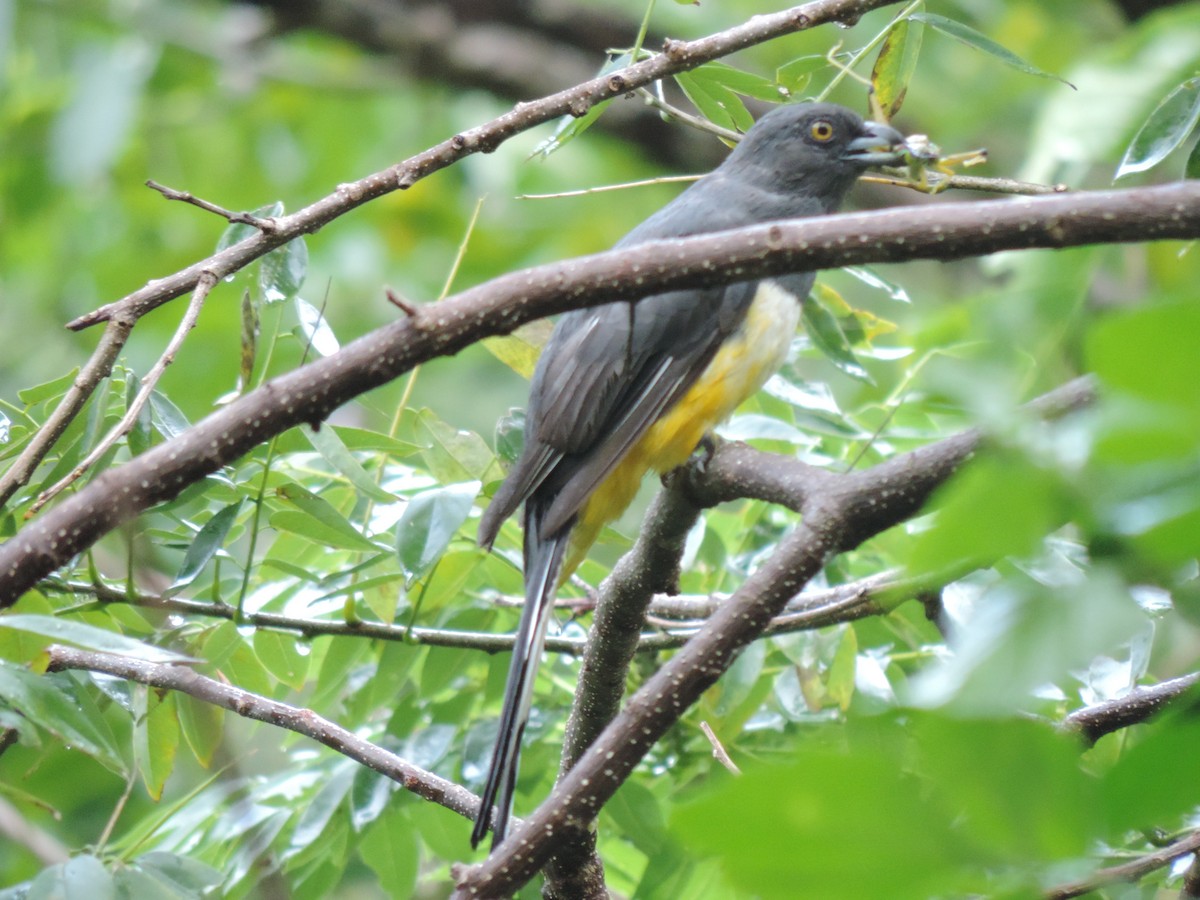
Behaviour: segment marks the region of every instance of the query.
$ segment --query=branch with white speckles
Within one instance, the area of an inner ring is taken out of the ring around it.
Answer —
[[[788,221],[682,239],[657,241],[508,274],[409,315],[360,338],[338,352],[267,383],[176,437],[97,477],[83,490],[35,520],[0,547],[0,607],[11,604],[35,583],[113,529],[239,457],[263,441],[301,423],[320,424],[336,407],[435,356],[451,355],[483,337],[506,333],[532,319],[616,299],[636,299],[661,290],[713,285],[757,277],[863,263],[956,258],[1007,250],[1200,237],[1200,183],[1189,182],[1149,188],[938,205]]]
[[[242,716],[302,734],[391,779],[405,789],[470,819],[476,815],[481,800],[465,788],[421,768],[341,727],[310,710],[282,703],[202,675],[185,665],[151,662],[141,659],[59,645],[51,645],[46,652],[49,658],[48,671],[83,670],[97,672],[162,689],[185,693],[203,702],[218,706]]]

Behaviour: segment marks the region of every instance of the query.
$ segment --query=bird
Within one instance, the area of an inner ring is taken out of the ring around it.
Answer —
[[[782,365],[800,320],[800,305],[812,288],[814,274],[803,273],[660,293],[633,303],[623,300],[573,311],[560,318],[543,350],[532,377],[525,420],[523,449],[481,517],[478,533],[480,546],[490,550],[501,526],[522,504],[525,599],[514,645],[496,741],[470,841],[476,848],[491,827],[493,851],[504,839],[510,822],[522,736],[529,717],[533,685],[558,587],[581,562],[603,526],[627,509],[647,472],[666,473],[686,462],[705,438]],[[837,211],[854,182],[868,167],[901,162],[905,138],[890,125],[865,120],[848,108],[828,103],[806,102],[776,106],[752,125],[722,163],[624,236],[615,248],[792,218],[824,215]]]

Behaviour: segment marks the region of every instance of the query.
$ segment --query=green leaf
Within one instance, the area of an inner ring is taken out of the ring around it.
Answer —
[[[445,550],[470,513],[481,486],[479,480],[441,487],[416,494],[409,501],[396,527],[396,546],[398,559],[410,585],[425,575]]]
[[[111,875],[100,860],[90,855],[81,855],[73,858],[66,863],[46,869],[34,879],[24,900],[117,900],[116,888]]]
[[[155,851],[143,855],[134,860],[134,865],[169,889],[176,889],[182,897],[200,896],[205,890],[221,883],[223,876],[219,871],[197,860],[167,852]]]
[[[531,153],[531,157],[537,156],[546,157],[560,149],[587,130],[599,117],[611,101],[592,105],[582,116],[564,115],[558,122],[553,133],[549,137],[538,144]],[[596,75],[601,77],[629,66],[632,61],[631,53],[625,53],[608,60]]]
[[[932,505],[938,510],[933,526],[919,535],[909,556],[908,567],[911,574],[937,572],[950,567],[961,568],[976,564],[988,564],[1006,556],[1027,556],[1039,547],[1043,538],[1060,522],[1066,511],[1062,508],[1062,489],[1056,476],[1019,455],[995,453],[973,460],[935,493]]]
[[[1174,88],[1159,104],[1143,124],[1126,149],[1114,180],[1152,168],[1188,139],[1200,121],[1200,77],[1193,77]],[[1187,166],[1191,169],[1191,157],[1197,156],[1194,148]],[[1188,177],[1196,177],[1194,173],[1189,172]]]
[[[303,346],[310,346],[319,355],[325,357],[338,351],[340,344],[322,311],[298,296],[293,299],[298,320],[297,335]]]
[[[305,687],[308,670],[308,657],[300,653],[297,646],[298,638],[293,635],[267,630],[257,630],[254,635],[253,642],[255,653],[264,666],[280,681],[297,691],[301,690]]]
[[[1200,141],[1192,148],[1185,165],[1185,178],[1190,179],[1200,179]]]
[[[553,329],[553,323],[548,320],[542,319],[524,325],[507,335],[485,338],[482,342],[483,346],[504,364],[527,379],[532,376],[538,358]]]
[[[419,860],[417,841],[417,830],[402,808],[394,805],[373,823],[358,845],[358,852],[363,861],[375,872],[385,894],[392,897],[412,896],[417,877]]]
[[[785,99],[785,95],[776,83],[759,75],[736,68],[724,62],[714,61],[705,64],[691,71],[703,80],[720,85],[729,91],[770,103],[778,103]]]
[[[297,484],[288,482],[276,488],[276,495],[298,507],[296,511],[283,510],[273,513],[270,519],[272,527],[302,535],[332,546],[369,552],[379,549],[374,543],[365,537],[327,501]]]
[[[0,628],[7,628],[40,635],[54,642],[65,643],[92,650],[138,658],[153,662],[196,662],[193,658],[130,638],[116,632],[77,621],[58,617],[33,614],[8,614],[0,617]]]
[[[234,623],[226,621],[213,628],[203,640],[201,656],[207,659],[214,668],[227,677],[229,681],[248,691],[270,697],[274,688],[274,681]]]
[[[920,760],[919,771],[931,774],[931,801],[954,817],[956,830],[990,856],[1003,858],[1021,867],[1083,856],[1092,835],[1098,833],[1098,799],[1095,781],[1080,769],[1078,740],[1043,723],[1016,718],[995,720],[924,715],[914,717],[909,727]]]
[[[93,704],[80,702],[80,686],[64,673],[39,676],[21,667],[0,660],[0,698],[33,722],[60,738],[67,744],[93,757],[114,772],[124,773],[126,767],[109,726]]]
[[[803,92],[810,82],[814,73],[823,69],[829,64],[824,55],[810,55],[797,58],[779,67],[775,75],[776,82],[790,94],[797,94]]]
[[[216,245],[216,251],[221,252],[259,233],[259,230],[252,225],[238,222],[230,224],[223,232]],[[281,216],[285,210],[282,202],[277,201],[252,211],[252,215],[258,218],[271,218]]]
[[[959,895],[965,854],[952,822],[926,798],[926,786],[905,773],[902,737],[894,728],[874,742],[856,741],[839,751],[818,748],[813,741],[801,743],[794,762],[784,766],[762,764],[749,757],[742,777],[714,777],[701,799],[674,807],[670,827],[692,858],[702,854],[716,856],[739,896],[786,900],[797,896],[797,885],[803,885],[803,896],[837,898],[886,897],[895,900],[924,900],[931,896]],[[864,864],[863,849],[870,847],[870,864]],[[780,853],[780,847],[794,848],[794,852]]]
[[[185,557],[174,580],[165,593],[169,594],[193,582],[207,564],[222,546],[230,529],[235,522],[243,501],[239,500],[220,509],[201,528],[188,547]]]
[[[827,697],[845,712],[849,707],[854,695],[857,664],[858,642],[855,627],[851,624],[846,626],[831,662],[827,680]]]
[[[495,443],[497,456],[510,465],[519,457],[524,445],[525,415],[524,409],[518,408],[511,408],[508,413],[500,418],[497,422],[495,433]]]
[[[135,760],[149,795],[156,801],[161,799],[166,780],[172,773],[179,743],[180,733],[174,692],[160,692],[138,685],[134,692],[136,715],[134,735],[134,748]]]
[[[179,408],[163,394],[156,390],[151,393],[149,401],[152,412],[152,420],[157,427],[160,434],[167,439],[172,439],[187,430],[191,424]]]
[[[375,431],[347,426],[332,426],[324,424],[321,430],[333,430],[349,450],[354,451],[377,452],[400,458],[404,458],[417,454],[421,448],[415,444],[397,439]]]
[[[910,19],[901,19],[892,26],[882,44],[870,77],[875,99],[885,121],[890,121],[901,108],[911,79],[916,69],[923,33],[922,25],[919,21],[910,25]]]
[[[128,442],[131,452],[136,455],[145,451],[151,445],[152,427],[152,411],[149,404],[143,404],[136,416],[127,437]],[[126,413],[133,405],[141,387],[140,380],[132,371],[128,371],[125,380],[125,409]]]
[[[1010,66],[1028,74],[1053,79],[1074,88],[1068,81],[1038,68],[979,32],[960,22],[939,15],[928,13],[914,13],[909,17],[911,21],[922,22],[950,37],[968,46],[988,54]]]
[[[206,768],[211,765],[216,752],[220,746],[223,733],[225,709],[214,704],[203,702],[185,694],[179,694],[176,700],[178,717],[182,735],[188,746],[199,763]]]
[[[752,126],[754,120],[739,97],[717,79],[707,76],[697,69],[689,72],[677,73],[674,78],[687,97],[704,118],[720,126],[733,129],[744,133]]]
[[[1200,410],[1200,381],[1195,377],[1196,335],[1200,333],[1200,307],[1189,301],[1180,303],[1169,303],[1113,312],[1099,320],[1087,334],[1084,350],[1087,366],[1110,386],[1146,401],[1173,404],[1185,409]]]
[[[305,279],[308,262],[308,253],[306,243],[301,236],[290,241],[286,244],[267,253],[260,261],[258,281],[262,299],[269,304],[280,302],[297,295]]]
[[[349,481],[360,493],[382,503],[393,503],[398,499],[395,495],[381,488],[352,454],[334,429],[324,425],[319,429],[314,429],[307,425],[302,425],[300,431],[325,460]]]
[[[334,763],[332,771],[326,771],[316,792],[304,803],[284,854],[285,859],[306,849],[319,839],[342,804],[351,789],[358,765],[347,760]]]
[[[414,429],[416,437],[423,442],[422,457],[435,479],[442,484],[458,483],[477,480],[488,484],[504,475],[487,443],[476,433],[455,428],[443,420],[431,410],[425,409],[418,414]]]
[[[843,272],[855,278],[864,284],[887,293],[890,299],[904,303],[912,303],[911,298],[906,289],[901,285],[883,277],[876,271],[866,266],[850,266],[841,268]]]
[[[1200,720],[1183,716],[1174,716],[1150,726],[1148,734],[1140,734],[1138,741],[1124,751],[1114,767],[1103,776],[1102,793],[1107,821],[1111,833],[1118,836],[1129,830],[1144,828],[1146,823],[1170,822],[1188,814],[1194,807],[1186,791],[1181,791],[1174,773],[1188,771],[1194,763],[1196,746],[1200,738]]]
[[[838,369],[856,379],[868,383],[874,383],[870,375],[857,359],[851,348],[850,343],[834,315],[823,305],[814,299],[818,295],[815,293],[802,304],[802,319],[807,334],[815,347],[835,365]]]
[[[44,401],[60,397],[72,386],[79,371],[79,367],[75,367],[66,374],[60,377],[26,389],[18,391],[18,398],[27,407],[36,405]]]

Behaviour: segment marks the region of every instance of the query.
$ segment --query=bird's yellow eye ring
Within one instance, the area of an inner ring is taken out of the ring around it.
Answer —
[[[834,126],[828,121],[823,119],[815,121],[810,127],[810,135],[815,140],[822,143],[830,141],[834,134]]]

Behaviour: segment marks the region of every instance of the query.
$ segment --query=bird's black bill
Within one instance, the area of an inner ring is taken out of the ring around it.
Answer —
[[[874,122],[865,122],[861,133],[847,145],[842,157],[867,165],[895,165],[902,162],[905,139],[897,130],[885,124]]]

